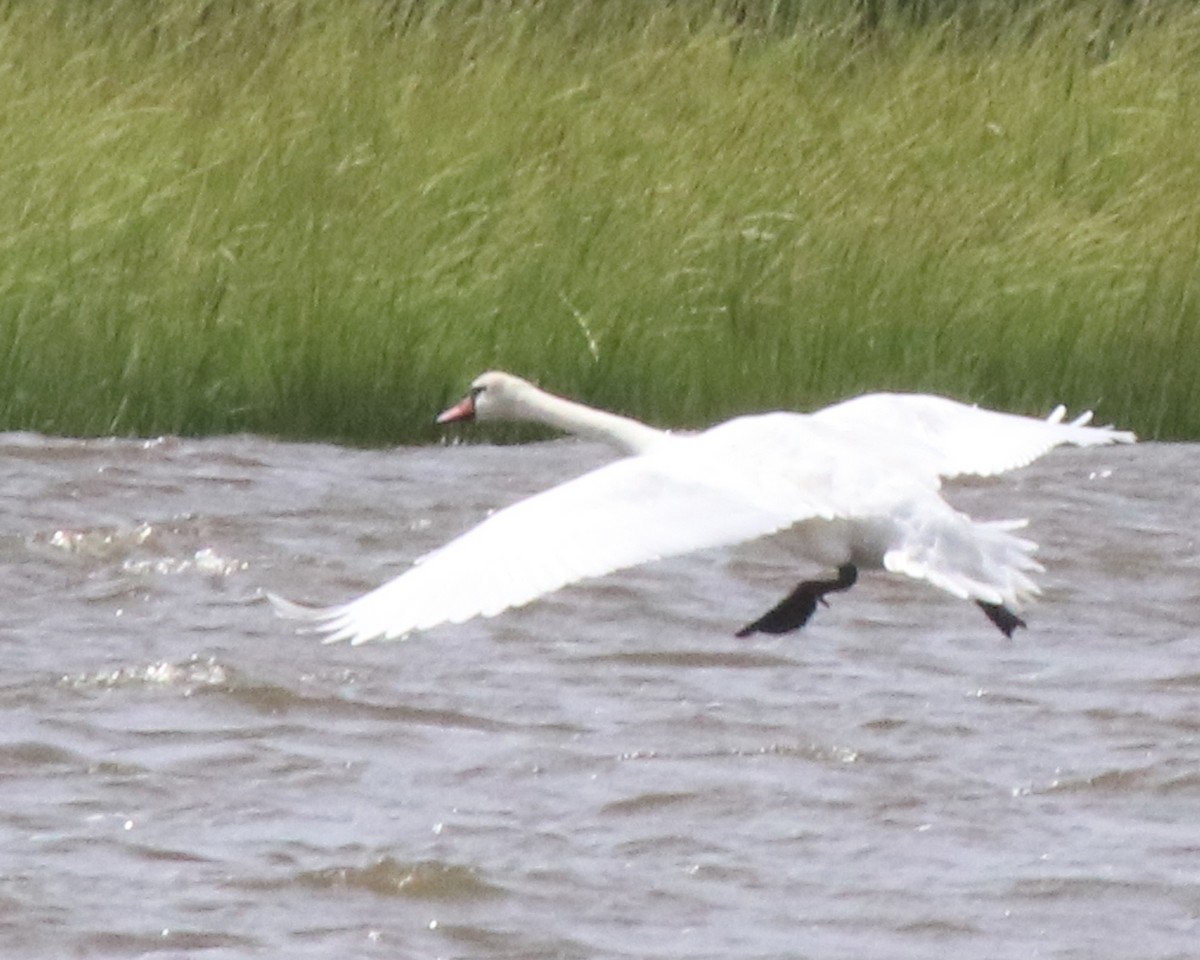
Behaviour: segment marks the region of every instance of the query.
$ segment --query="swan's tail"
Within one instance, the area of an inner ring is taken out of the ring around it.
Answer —
[[[932,513],[926,508],[920,514],[901,518],[902,542],[885,553],[884,564],[886,569],[926,581],[960,598],[1017,610],[1041,593],[1031,575],[1044,569],[1034,558],[1036,543],[1013,533],[1027,525],[1025,520],[977,521],[942,504],[942,508]]]

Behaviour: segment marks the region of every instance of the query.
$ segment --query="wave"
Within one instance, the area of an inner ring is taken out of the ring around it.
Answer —
[[[474,868],[436,860],[426,860],[409,863],[386,856],[367,866],[333,866],[315,870],[301,871],[294,880],[303,886],[315,889],[358,889],[385,896],[448,902],[471,902],[503,896],[504,892],[501,888],[482,879]]]

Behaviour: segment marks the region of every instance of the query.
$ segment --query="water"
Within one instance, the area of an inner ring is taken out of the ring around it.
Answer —
[[[604,450],[577,442],[368,452],[237,438],[203,441],[68,441],[12,434],[0,438],[5,512],[0,533],[1,679],[0,952],[4,957],[573,958],[1192,958],[1200,956],[1200,490],[1200,447],[1160,445],[1059,452],[1017,475],[957,486],[951,499],[982,517],[1030,516],[1048,571],[1028,629],[1007,642],[973,607],[918,585],[867,575],[798,635],[735,641],[732,631],[779,599],[799,575],[776,544],[685,558],[571,588],[525,609],[398,644],[323,646],[273,618],[258,591],[332,602],[373,586],[497,506],[604,461]]]

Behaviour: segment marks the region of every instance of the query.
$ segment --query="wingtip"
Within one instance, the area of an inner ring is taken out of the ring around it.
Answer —
[[[1138,442],[1138,438],[1135,432],[1115,429],[1114,425],[1109,424],[1105,425],[1088,427],[1094,439],[1093,445],[1103,445],[1117,443],[1129,444]]]
[[[299,622],[298,632],[305,634],[327,634],[320,639],[323,644],[336,643],[346,638],[344,633],[332,632],[336,627],[330,622],[341,610],[336,607],[321,607],[297,603],[270,592],[264,592],[264,596],[271,604],[277,616],[283,619]]]
[[[383,628],[366,628],[354,622],[346,622],[344,607],[338,606],[321,607],[295,602],[268,591],[263,591],[261,595],[270,602],[277,616],[283,619],[300,622],[299,632],[323,634],[320,639],[322,644],[331,645],[348,642],[352,647],[382,640],[406,640],[412,630],[401,633],[394,633]]]
[[[1077,437],[1074,442],[1084,445],[1100,445],[1110,443],[1138,443],[1138,436],[1132,431],[1118,430],[1111,424],[1093,424],[1094,411],[1086,410],[1069,421],[1066,420],[1067,412],[1065,405],[1059,404],[1051,412],[1046,419],[1045,423],[1074,428],[1086,428],[1091,442],[1083,443]]]
[[[297,620],[313,622],[323,619],[327,614],[326,609],[294,602],[274,593],[268,591],[263,594],[273,608],[276,615],[283,619]]]

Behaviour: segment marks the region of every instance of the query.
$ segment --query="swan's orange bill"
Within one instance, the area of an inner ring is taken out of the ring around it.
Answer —
[[[457,404],[446,410],[437,417],[436,422],[440,424],[472,419],[475,414],[474,400],[472,396],[467,396]]]

